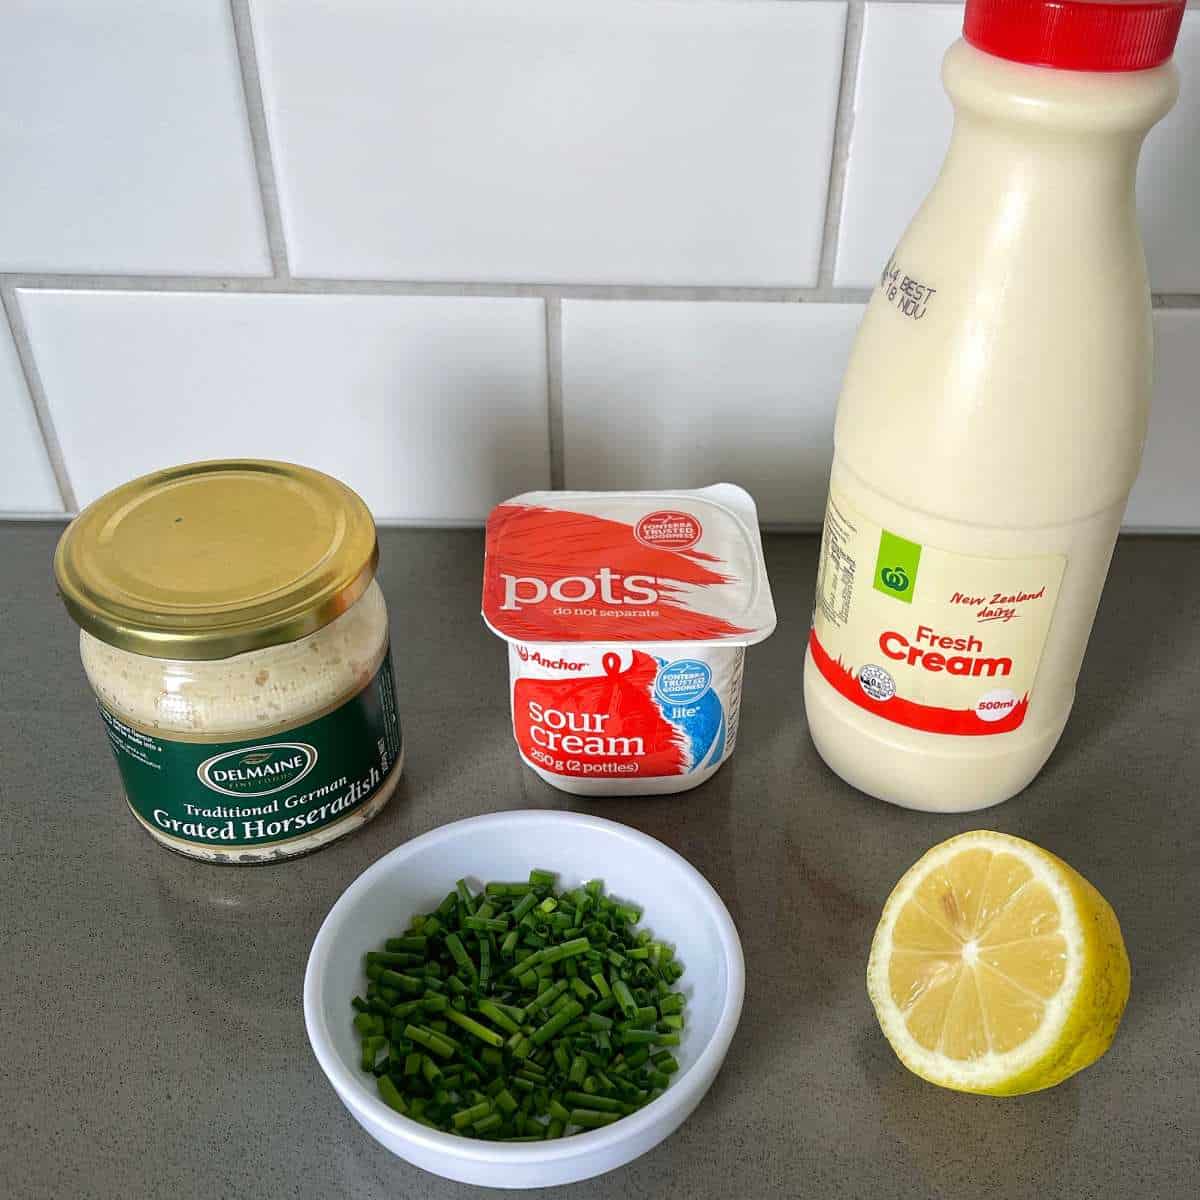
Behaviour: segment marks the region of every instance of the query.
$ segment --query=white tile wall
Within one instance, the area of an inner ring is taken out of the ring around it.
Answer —
[[[0,270],[248,275],[271,273],[229,3],[220,0],[4,0],[0,14]]]
[[[742,483],[756,495],[762,520],[769,523],[815,525],[823,518],[835,400],[863,306],[851,304],[791,304],[576,301],[563,305],[563,393],[566,487],[573,488],[691,487],[722,480]],[[1200,475],[1195,468],[1200,425],[1194,382],[1200,373],[1200,310],[1156,313],[1158,380],[1142,470],[1128,507],[1126,527],[1145,530],[1200,529]]]
[[[25,380],[4,314],[0,311],[0,511],[49,513],[62,511],[63,506],[36,420]]]
[[[960,35],[962,20],[961,5],[867,3],[853,109],[853,117],[834,281],[839,287],[873,286],[904,228],[935,180],[950,136],[953,110],[940,84],[940,61],[947,47]],[[1139,202],[1152,284],[1155,292],[1200,292],[1200,60],[1200,10],[1187,13],[1175,57],[1184,83],[1178,105],[1147,137],[1138,174]]]
[[[563,311],[563,413],[566,486],[571,489],[689,487],[720,481],[739,482],[753,490],[763,522],[817,525],[822,520],[832,441],[833,405],[862,307],[849,304],[793,304],[569,301]]]
[[[255,31],[291,266],[299,274],[324,277],[675,284],[813,285],[817,280],[845,15],[845,4],[616,0],[381,0],[253,0]]]
[[[1200,9],[1192,9],[1185,16],[1175,57],[1181,74],[1181,94],[1175,107],[1147,137],[1139,175],[1139,206],[1153,288],[1161,292],[1200,292]]]
[[[947,47],[961,34],[963,12],[959,5],[868,4],[866,9],[853,105],[853,115],[834,276],[836,286],[872,287],[906,226],[932,185],[948,144],[953,112],[939,80],[940,62]]]
[[[1200,529],[1200,470],[1196,467],[1200,445],[1200,407],[1197,381],[1200,377],[1200,309],[1176,312],[1160,311],[1155,314],[1157,383],[1141,473],[1132,493],[1126,515],[1126,527],[1154,530],[1178,528]]]
[[[496,498],[533,487],[694,483],[735,476],[757,493],[770,522],[819,521],[833,407],[860,300],[937,171],[951,122],[937,67],[962,18],[960,4],[803,0],[142,0],[10,0],[0,5],[0,284],[21,358],[0,319],[0,516],[45,511],[80,502],[140,470],[209,454],[285,454],[346,476],[385,519],[476,521]],[[1200,3],[1193,0],[1177,55],[1184,86],[1178,108],[1149,136],[1139,182],[1143,224],[1158,302],[1159,382],[1142,476],[1129,509],[1130,527],[1200,531],[1200,429],[1194,396],[1200,358]]]
[[[305,462],[347,480],[382,518],[480,520],[495,502],[519,491],[549,485],[543,304],[539,299],[173,294],[37,290],[17,293],[70,475],[81,505],[127,478],[176,462],[230,456],[266,457]]]

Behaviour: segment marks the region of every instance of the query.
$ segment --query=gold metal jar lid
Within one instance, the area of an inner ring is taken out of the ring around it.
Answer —
[[[257,460],[217,460],[173,467],[133,480],[100,497],[72,522],[59,541],[53,566],[64,603],[79,625],[98,639],[134,653],[159,658],[210,660],[299,639],[327,625],[364,594],[377,569],[378,551],[375,523],[361,497],[339,481],[313,469],[287,463]]]

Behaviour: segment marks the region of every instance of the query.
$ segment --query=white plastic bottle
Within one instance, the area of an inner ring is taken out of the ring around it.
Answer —
[[[812,634],[805,666],[805,700],[812,737],[821,756],[842,778],[871,795],[911,808],[950,812],[990,807],[1022,790],[1040,770],[1062,733],[1124,508],[1139,467],[1151,388],[1153,348],[1148,282],[1135,211],[1135,172],[1141,141],[1177,96],[1177,77],[1171,59],[1184,0],[1094,3],[1077,0],[967,0],[963,38],[946,53],[942,78],[956,110],[953,138],[937,184],[898,245],[866,310],[841,393]]]

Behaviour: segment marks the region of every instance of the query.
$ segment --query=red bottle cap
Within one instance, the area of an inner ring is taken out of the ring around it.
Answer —
[[[967,0],[963,33],[965,40],[981,51],[1020,63],[1069,70],[1103,72],[1135,71],[1156,67],[1171,58],[1183,17],[1186,0]]]

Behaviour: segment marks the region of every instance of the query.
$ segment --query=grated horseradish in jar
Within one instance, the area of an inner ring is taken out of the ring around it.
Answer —
[[[152,836],[168,848],[209,861],[246,864],[278,860],[311,851],[369,821],[389,800],[401,773],[402,743],[390,660],[386,604],[374,576],[379,555],[374,523],[361,498],[337,480],[305,467],[264,461],[232,460],[186,465],[149,475],[113,490],[83,511],[60,539],[54,566],[63,600],[80,626],[81,656],[114,752],[131,811]]]

